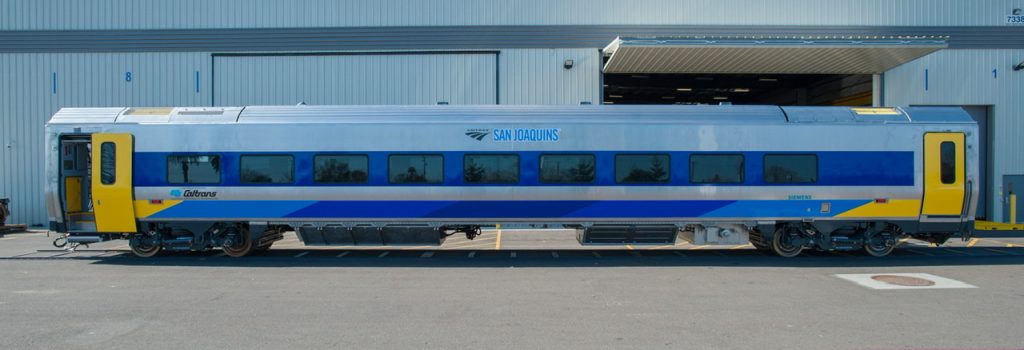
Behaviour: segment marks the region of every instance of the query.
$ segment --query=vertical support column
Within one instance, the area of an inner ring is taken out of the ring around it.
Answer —
[[[884,106],[884,74],[872,74],[872,107],[880,107]]]

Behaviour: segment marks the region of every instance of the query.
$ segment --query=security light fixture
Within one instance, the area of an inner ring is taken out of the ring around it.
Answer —
[[[692,88],[677,88],[676,91],[683,92],[688,92],[692,91]]]
[[[734,92],[745,93],[750,91],[750,89],[748,88],[735,88],[731,91]]]
[[[566,59],[563,64],[563,66],[565,69],[569,69],[573,68],[574,64],[574,60],[570,59]]]
[[[1022,9],[1020,8],[1014,8],[1011,12],[1013,16],[1018,16],[1022,14]]]
[[[715,100],[726,100],[729,98],[725,96],[716,96],[712,98]]]

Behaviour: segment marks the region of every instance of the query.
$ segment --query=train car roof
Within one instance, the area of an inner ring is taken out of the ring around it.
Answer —
[[[340,106],[301,105],[297,106],[189,107],[62,108],[49,120],[48,124],[93,124],[97,123],[152,124],[260,124],[381,123],[415,123],[432,122],[443,123],[516,122],[537,123],[552,122],[639,123],[735,124],[837,123],[973,123],[971,117],[960,107],[912,107],[900,108],[773,106],[741,105],[719,106],[697,105],[612,105],[544,106],[505,105],[463,106],[404,105],[394,106],[358,105]]]

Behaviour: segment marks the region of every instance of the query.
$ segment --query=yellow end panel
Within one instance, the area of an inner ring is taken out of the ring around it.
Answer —
[[[921,200],[890,200],[885,203],[872,202],[847,211],[841,214],[836,217],[861,218],[888,217],[896,217],[915,218],[919,216],[921,208]]]
[[[93,205],[98,232],[137,232],[133,202],[132,172],[133,135],[125,133],[98,133],[92,135],[92,172],[91,180]],[[110,153],[104,152],[104,144],[112,144],[114,156],[104,162],[103,155]],[[109,165],[112,158],[113,172],[109,167],[104,174],[104,165]]]
[[[153,202],[149,200],[134,200],[134,207],[136,218],[145,218],[163,210],[169,208],[183,201],[181,200],[163,200],[159,202]]]
[[[926,133],[924,140],[924,201],[921,214],[926,215],[952,215],[959,216],[962,212],[965,193],[965,137],[963,133]],[[955,152],[954,160],[955,168],[955,180],[949,184],[943,184],[941,177],[941,146],[942,142],[953,142]]]
[[[65,177],[65,211],[68,213],[76,213],[82,211],[82,200],[81,196],[82,192],[82,177],[73,176]]]

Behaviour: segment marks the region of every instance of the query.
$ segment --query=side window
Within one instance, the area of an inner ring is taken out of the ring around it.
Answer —
[[[615,160],[615,177],[617,183],[665,183],[669,182],[670,172],[670,159],[668,155],[650,154],[642,155],[616,155]]]
[[[314,182],[319,183],[366,183],[368,178],[368,156],[364,155],[318,155],[314,157]]]
[[[411,183],[430,184],[443,183],[443,157],[440,155],[391,155],[389,158],[389,182],[395,184]]]
[[[115,183],[116,179],[116,145],[111,142],[103,142],[101,145],[100,163],[101,179],[101,183],[105,185],[110,185]]]
[[[511,155],[464,155],[464,182],[469,183],[490,184],[513,184],[519,182],[519,155],[509,154]]]
[[[743,161],[744,159],[742,155],[703,155],[695,154],[690,156],[690,181],[693,183],[703,184],[726,183],[743,183]]]
[[[253,184],[285,184],[293,182],[294,174],[294,161],[292,156],[288,155],[242,155],[240,162],[240,179],[242,183]]]
[[[540,181],[546,183],[590,183],[594,181],[595,177],[595,155],[542,155],[540,158]]]
[[[177,155],[177,156],[167,156],[167,182],[171,184],[211,184],[220,183],[221,179],[220,172],[220,157],[216,155]]]
[[[776,155],[770,154],[764,156],[764,182],[771,184],[802,183],[815,183],[818,179],[818,163],[816,155]]]
[[[948,141],[940,143],[940,177],[942,184],[952,184],[956,182],[956,156],[955,143]]]

